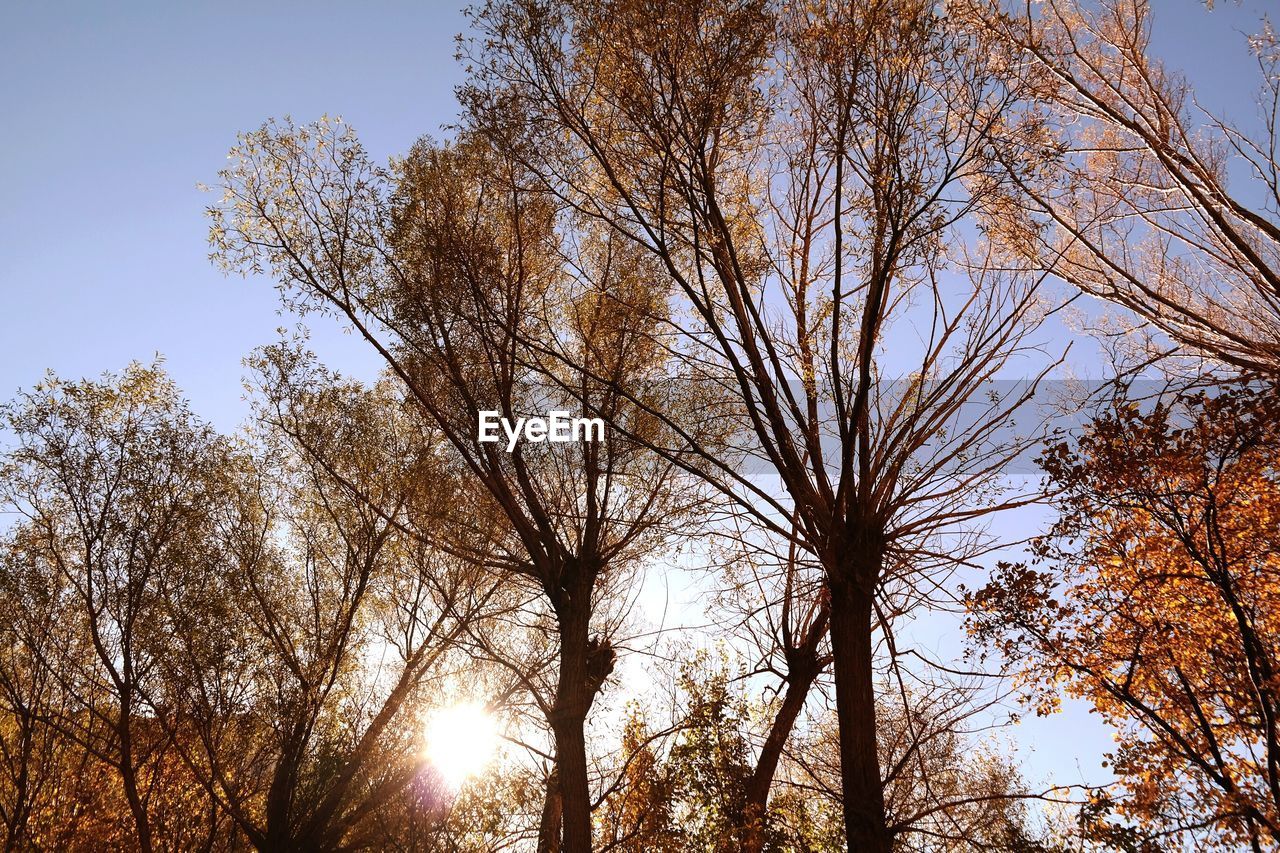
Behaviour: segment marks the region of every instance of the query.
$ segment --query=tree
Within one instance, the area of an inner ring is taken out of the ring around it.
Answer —
[[[683,436],[661,451],[730,496],[764,528],[796,542],[823,568],[830,597],[830,637],[840,726],[847,844],[859,850],[889,851],[875,713],[877,599],[887,581],[914,588],[916,602],[935,594],[928,569],[946,563],[938,537],[1022,497],[991,498],[995,475],[1023,446],[1000,430],[1036,384],[978,402],[1003,367],[1032,350],[1023,337],[1040,317],[1035,285],[1016,262],[970,241],[972,222],[992,226],[1012,202],[992,150],[1012,129],[1005,113],[1019,98],[999,65],[1008,58],[982,31],[938,15],[932,2],[828,3],[775,6],[762,2],[525,3],[493,0],[476,9],[471,82],[463,90],[469,126],[498,139],[578,215],[601,224],[653,257],[682,305],[671,330],[683,353],[729,396],[750,445],[726,454]],[[920,326],[919,340],[888,345],[891,325],[909,318]],[[782,494],[763,486],[757,471],[778,479]]]
[[[617,850],[625,853],[666,852],[680,850],[680,834],[673,817],[674,794],[677,784],[672,768],[663,764],[655,746],[659,736],[651,731],[638,707],[628,707],[622,742],[623,767],[616,785],[605,797],[599,820],[602,829],[599,849],[604,851]]]
[[[262,352],[255,435],[235,443],[193,416],[163,371],[137,365],[100,381],[64,382],[53,377],[3,410],[14,439],[0,476],[4,505],[17,516],[0,550],[0,598],[13,616],[0,634],[0,810],[9,849],[47,848],[332,849],[382,836],[381,821],[412,783],[431,782],[441,798],[441,782],[423,766],[421,711],[444,698],[448,672],[465,666],[472,690],[490,686],[496,702],[510,686],[465,649],[468,633],[513,605],[483,565],[434,549],[415,529],[449,524],[455,478],[413,409],[405,409],[385,384],[368,389],[320,371],[298,349],[282,346]]]
[[[681,830],[680,840],[684,848],[712,853],[742,849],[752,834],[761,834],[767,818],[762,814],[749,817],[759,826],[752,826],[747,817],[746,786],[752,770],[747,728],[750,709],[738,685],[733,682],[723,660],[717,661],[705,654],[694,657],[681,667],[680,685],[685,701],[682,726],[668,759],[671,775],[677,781],[675,815]]]
[[[812,713],[809,723],[791,735],[778,767],[774,794],[763,812],[750,812],[749,792],[755,772],[752,743],[776,718],[768,704],[748,699],[749,681],[724,658],[701,651],[680,665],[677,712],[666,752],[654,746],[661,741],[650,734],[634,752],[627,784],[619,787],[616,805],[625,805],[633,827],[651,835],[619,836],[614,846],[628,850],[636,838],[680,850],[737,851],[751,844],[764,851],[844,851],[838,729],[829,703]],[[1062,797],[1029,791],[1011,758],[984,736],[983,706],[976,710],[971,689],[955,685],[923,685],[904,696],[884,690],[879,708],[881,761],[886,770],[887,819],[893,828],[896,850],[991,850],[1045,853],[1058,850],[1044,839],[1027,805],[1032,802],[1060,803]],[[626,730],[629,738],[649,729],[633,717]]]
[[[205,570],[213,534],[209,509],[226,499],[217,477],[230,451],[223,439],[194,417],[159,367],[133,364],[119,376],[106,375],[101,381],[63,382],[52,376],[3,411],[15,445],[6,455],[0,483],[0,500],[19,519],[6,538],[4,560],[8,601],[18,615],[10,629],[6,679],[22,750],[34,746],[29,690],[52,678],[58,695],[40,707],[41,737],[50,736],[46,726],[110,769],[131,820],[132,836],[139,848],[200,843],[212,828],[183,824],[193,813],[162,814],[152,800],[181,789],[170,740],[149,716],[148,700],[161,678],[166,591]],[[9,833],[24,832],[16,814],[10,818]],[[75,774],[72,762],[59,762],[58,773]],[[31,621],[41,615],[58,620],[52,623]]]
[[[1047,536],[1037,542],[1033,565],[1006,564],[994,580],[971,597],[976,637],[993,643],[1013,663],[1041,712],[1056,706],[1059,689],[1088,701],[1117,731],[1118,746],[1110,761],[1122,791],[1115,811],[1137,823],[1136,838],[1182,837],[1203,850],[1207,847],[1269,849],[1280,840],[1280,742],[1278,738],[1277,615],[1280,611],[1280,501],[1276,465],[1280,448],[1280,423],[1273,394],[1235,385],[1214,394],[1185,394],[1145,409],[1122,400],[1093,421],[1078,441],[1052,444],[1042,459],[1052,485],[1061,490],[1061,516]]]
[[[754,764],[745,783],[739,827],[735,831],[743,851],[763,850],[770,795],[790,736],[799,722],[813,688],[830,668],[831,658],[828,641],[830,598],[821,568],[791,540],[779,542],[767,535],[762,543],[748,517],[745,530],[733,539],[734,559],[727,560],[723,589],[718,596],[719,607],[732,621],[721,630],[742,641],[754,661],[749,675],[770,678],[775,700],[766,704],[769,723],[755,751]]]
[[[367,388],[321,371],[300,350],[282,345],[265,350],[254,359],[258,386],[255,452],[232,474],[237,502],[220,518],[222,568],[173,604],[186,629],[174,631],[168,692],[155,700],[194,774],[257,849],[330,849],[359,840],[371,815],[423,773],[421,711],[446,697],[435,687],[442,674],[469,657],[459,651],[467,632],[509,605],[480,564],[433,549],[415,530],[451,523],[448,508],[457,486],[430,433],[383,385]],[[473,663],[473,685],[484,684],[486,671]]]
[[[77,708],[76,695],[65,687],[55,663],[61,654],[73,650],[82,656],[86,650],[78,638],[64,586],[52,573],[37,574],[23,569],[13,540],[5,540],[0,565],[0,601],[9,618],[0,630],[0,752],[4,773],[0,780],[0,815],[5,831],[5,850],[68,847],[71,839],[89,830],[85,824],[97,817],[97,835],[111,837],[107,826],[119,811],[92,792],[115,788],[97,760],[60,731],[55,721],[74,718]]]
[[[553,614],[559,667],[551,696],[525,676],[555,740],[556,786],[549,786],[542,848],[584,851],[591,847],[590,791],[584,727],[590,708],[614,667],[616,652],[596,613],[636,560],[658,552],[691,503],[676,466],[649,452],[632,437],[656,427],[638,422],[633,401],[663,369],[663,350],[652,341],[666,304],[649,286],[643,257],[604,231],[585,229],[566,242],[556,230],[557,207],[501,145],[470,135],[442,147],[423,141],[391,172],[373,167],[352,134],[332,122],[305,128],[269,125],[243,137],[224,176],[224,204],[213,209],[212,243],[228,269],[273,271],[291,308],[331,312],[350,325],[374,347],[420,412],[456,453],[475,491],[504,519],[501,535],[475,557],[519,587],[532,584]],[[609,431],[601,440],[533,445],[486,442],[478,427],[481,411],[497,411],[510,422],[556,410],[602,413],[630,431]],[[527,345],[531,339],[565,348],[553,362]],[[431,541],[457,554],[468,550],[443,529]]]
[[[749,793],[759,759],[754,760],[752,743],[762,709],[747,699],[743,674],[732,672],[727,655],[701,650],[678,662],[671,726],[652,732],[639,706],[631,706],[624,731],[624,769],[602,815],[607,829],[601,849],[730,851],[764,849],[773,839],[771,813],[753,808]]]

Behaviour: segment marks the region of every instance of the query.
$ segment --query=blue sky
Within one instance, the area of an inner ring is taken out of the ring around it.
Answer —
[[[255,346],[273,340],[277,326],[293,322],[276,314],[275,294],[261,283],[223,277],[207,260],[205,206],[213,200],[196,182],[213,183],[236,134],[277,115],[309,121],[324,113],[343,116],[358,128],[367,147],[379,159],[404,150],[421,134],[434,133],[456,113],[452,87],[460,78],[453,39],[466,22],[451,6],[393,2],[352,4],[294,3],[159,3],[5,3],[0,18],[0,108],[4,130],[0,140],[0,342],[0,398],[36,381],[48,367],[66,376],[94,374],[163,352],[169,369],[200,413],[228,430],[242,417],[240,360]],[[317,348],[334,364],[364,375],[374,363],[358,342],[331,329],[317,329]]]
[[[402,152],[421,134],[436,134],[456,114],[452,88],[462,78],[454,58],[454,38],[466,22],[451,3],[366,2],[362,3],[20,3],[13,0],[0,9],[0,291],[0,399],[7,398],[51,369],[68,378],[94,374],[163,352],[169,370],[201,415],[228,431],[244,416],[241,358],[295,321],[276,312],[276,295],[265,283],[224,277],[207,261],[205,206],[213,200],[196,183],[213,183],[236,134],[276,115],[308,122],[325,113],[344,116],[376,159]],[[1243,37],[1273,3],[1219,1],[1211,14],[1196,0],[1156,0],[1158,52],[1197,82],[1202,100],[1242,120],[1254,116],[1251,97],[1256,71],[1243,49]],[[1064,715],[1024,725],[1015,733],[1033,777],[1052,771],[1064,782],[1082,782],[1076,755],[1090,780],[1108,736],[1078,707]],[[321,323],[314,333],[314,347],[330,365],[368,378],[378,365],[361,342]],[[940,653],[956,647],[949,630],[934,638]]]

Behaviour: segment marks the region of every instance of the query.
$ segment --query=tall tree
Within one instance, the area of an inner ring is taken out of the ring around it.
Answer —
[[[671,525],[686,513],[688,496],[677,484],[679,470],[618,429],[590,441],[532,444],[485,440],[479,428],[481,411],[497,412],[509,422],[554,411],[603,412],[640,435],[653,427],[636,422],[632,401],[664,367],[663,351],[650,342],[666,306],[647,285],[642,257],[606,233],[580,232],[573,242],[560,239],[557,207],[502,146],[472,135],[440,147],[423,141],[391,172],[373,167],[352,134],[331,122],[305,128],[269,125],[243,138],[224,177],[225,202],[213,210],[212,240],[219,258],[233,270],[272,269],[291,307],[335,313],[373,346],[423,415],[441,432],[481,493],[504,518],[504,535],[480,559],[516,584],[533,584],[550,608],[557,638],[558,676],[550,696],[528,681],[554,738],[557,782],[549,791],[541,848],[585,851],[591,848],[591,800],[585,737],[587,715],[613,668],[616,652],[593,614],[632,561],[661,551]],[[565,348],[567,357],[550,362],[527,344],[533,339]],[[436,540],[448,549],[460,547],[443,536]]]
[[[784,5],[749,0],[684,3],[632,0],[596,4],[491,1],[476,11],[471,81],[464,91],[470,122],[484,133],[515,139],[509,150],[571,207],[654,257],[684,309],[672,320],[686,359],[719,380],[753,446],[728,455],[690,441],[665,448],[667,456],[696,471],[779,536],[795,540],[823,568],[830,596],[830,637],[840,726],[847,844],[859,850],[890,850],[876,737],[876,601],[891,567],[903,566],[903,582],[919,581],[908,553],[939,554],[938,535],[1020,499],[985,489],[1020,446],[1000,429],[1036,384],[978,402],[978,394],[1028,347],[1024,335],[1040,316],[1033,280],[974,241],[972,223],[990,224],[1009,205],[1003,172],[989,158],[1018,95],[1006,83],[999,46],[922,0]],[[918,337],[890,337],[891,326],[910,317]],[[782,493],[769,488],[757,472],[776,478]]]

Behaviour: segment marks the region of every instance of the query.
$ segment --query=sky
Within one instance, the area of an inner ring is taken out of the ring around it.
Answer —
[[[244,418],[241,359],[296,321],[277,312],[276,293],[264,282],[224,276],[208,261],[206,207],[216,199],[197,184],[213,184],[237,133],[286,114],[301,122],[338,114],[354,127],[375,160],[403,152],[422,134],[438,135],[457,113],[452,89],[461,79],[454,37],[466,27],[465,17],[449,2],[233,2],[0,2],[0,367],[0,399],[7,399],[51,370],[66,378],[90,376],[163,354],[166,367],[199,414],[228,431]],[[1157,52],[1196,83],[1202,99],[1241,121],[1254,117],[1251,95],[1257,70],[1243,50],[1244,37],[1275,2],[1219,0],[1211,13],[1197,0],[1155,0]],[[1012,732],[1029,777],[1074,782],[1099,780],[1097,760],[1110,738],[1084,708],[1072,705],[1060,716],[1026,722]],[[313,317],[313,347],[327,364],[360,377],[373,377],[378,363],[360,341]],[[927,623],[918,638],[948,656],[958,650],[953,626],[940,622],[931,637]]]
[[[197,189],[198,182],[213,185],[237,134],[284,114],[306,123],[325,113],[342,116],[360,131],[363,143],[379,160],[406,149],[422,134],[436,134],[457,112],[452,88],[460,79],[453,40],[466,21],[452,6],[427,3],[6,3],[0,4],[0,152],[0,342],[0,397],[7,398],[51,369],[67,377],[93,375],[162,353],[168,369],[202,415],[229,430],[243,417],[241,359],[293,320],[277,315],[275,293],[261,282],[225,277],[209,263],[204,210],[216,197]],[[330,328],[317,328],[317,347],[332,364],[365,376],[374,362],[358,342]]]

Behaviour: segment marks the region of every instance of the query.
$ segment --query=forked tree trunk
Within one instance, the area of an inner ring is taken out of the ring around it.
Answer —
[[[264,807],[262,840],[254,844],[259,850],[274,851],[298,849],[300,845],[291,820],[295,812],[295,801],[303,758],[303,735],[296,721],[290,724],[273,772]]]
[[[886,829],[883,792],[878,755],[872,644],[872,621],[875,572],[864,566],[851,566],[847,561],[829,579],[832,598],[831,641],[839,734],[844,815],[848,850],[863,853],[891,853],[891,838]]]

